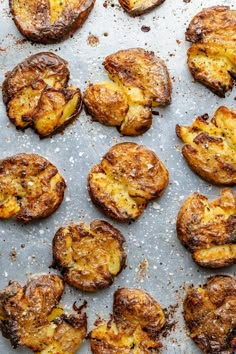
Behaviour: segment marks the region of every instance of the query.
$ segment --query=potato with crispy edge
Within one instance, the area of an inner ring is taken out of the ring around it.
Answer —
[[[141,15],[150,11],[156,7],[162,4],[165,0],[119,0],[120,3],[123,8],[127,11],[129,15],[133,16],[137,16]]]
[[[222,190],[220,198],[211,202],[209,202],[207,197],[196,192],[188,197],[180,208],[177,219],[177,234],[179,239],[182,243],[192,254],[193,260],[198,264],[204,267],[217,268],[228,266],[236,264],[236,195],[230,188]]]
[[[60,205],[63,199],[66,186],[66,184],[63,178],[58,171],[56,167],[47,160],[41,156],[36,154],[30,154],[22,153],[0,160],[0,218],[6,219],[14,216],[19,221],[24,222],[28,222],[32,220],[46,217],[52,214]]]
[[[236,11],[231,9],[227,6],[215,6],[213,7],[205,8],[192,19],[186,32],[186,40],[192,42],[192,46],[188,50],[188,67],[195,80],[203,84],[220,97],[225,97],[225,93],[233,88],[236,76]]]
[[[80,114],[82,104],[82,100],[80,90],[73,86],[67,86],[69,77],[68,63],[57,55],[49,52],[42,52],[31,56],[20,63],[10,72],[7,73],[3,85],[2,91],[4,103],[6,104],[7,114],[11,122],[19,129],[23,130],[31,126],[38,134],[41,138],[46,137],[61,131]]]
[[[163,163],[159,160],[155,153],[144,146],[129,142],[114,145],[105,155],[100,163],[94,166],[90,171],[88,177],[88,189],[92,202],[106,214],[111,217],[125,222],[134,220],[141,215],[150,200],[160,197],[168,185],[169,179],[169,175],[167,170]]]
[[[0,292],[0,325],[3,336],[9,339],[13,347],[24,346],[39,354],[75,354],[85,337],[87,330],[87,318],[85,313],[82,313],[80,309],[73,306],[76,312],[66,315],[63,310],[58,304],[64,289],[64,285],[62,279],[56,275],[44,274],[31,277],[23,288],[17,281],[8,283],[10,285]]]
[[[183,155],[187,161],[192,170],[198,174],[204,179],[215,184],[224,185],[232,185],[236,184],[236,111],[234,111],[222,106],[223,107],[218,108],[213,117],[210,121],[207,121],[208,115],[204,115],[199,117],[193,122],[192,126],[184,126],[176,125],[176,131],[177,135],[184,143],[182,150]]]
[[[70,225],[66,227],[61,227],[56,233],[53,240],[53,267],[60,270],[64,280],[68,284],[84,291],[94,291],[108,287],[113,283],[115,276],[121,272],[125,265],[126,255],[123,248],[123,244],[125,240],[121,233],[115,228],[107,222],[100,220],[95,220],[88,226],[84,223]]]
[[[85,91],[83,100],[87,111],[93,118],[103,124],[111,126],[116,126],[123,135],[136,136],[144,133],[151,127],[152,121],[152,106],[165,106],[170,104],[172,87],[171,82],[167,68],[163,60],[151,53],[140,48],[133,48],[119,51],[106,57],[103,64],[113,82],[103,82],[89,85]]]
[[[235,353],[236,345],[236,278],[229,276],[220,275],[209,278],[208,279],[205,285],[197,287],[190,287],[188,291],[183,305],[184,309],[184,318],[189,331],[189,335],[204,353],[210,353],[214,354],[219,353],[224,353],[231,354]]]
[[[162,345],[158,339],[158,337],[165,324],[165,316],[163,311],[159,304],[148,294],[141,290],[135,289],[121,288],[116,291],[114,295],[113,311],[112,318],[108,323],[104,322],[98,324],[92,331],[89,336],[90,340],[91,349],[94,354],[115,354],[126,353],[124,354],[139,353],[148,354],[152,352],[157,352]]]
[[[95,3],[95,0],[34,0],[27,1],[21,0],[10,0],[10,7],[14,22],[21,34],[31,41],[46,44],[59,42],[64,40],[74,34],[84,23],[92,9]]]

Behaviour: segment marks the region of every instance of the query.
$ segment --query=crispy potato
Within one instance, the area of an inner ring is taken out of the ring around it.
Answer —
[[[177,219],[177,234],[179,239],[186,248],[189,249],[195,262],[204,267],[216,268],[228,266],[236,263],[236,195],[232,190],[228,189],[222,190],[220,198],[211,202],[209,202],[207,197],[198,193],[195,193],[188,197],[181,207]]]
[[[13,347],[24,346],[29,348],[39,354],[71,354],[75,353],[82,343],[87,331],[87,318],[85,313],[81,313],[77,308],[77,313],[73,313],[69,315],[64,314],[64,310],[58,306],[61,296],[64,290],[64,285],[62,279],[55,275],[44,274],[30,278],[25,287],[23,287],[15,281],[10,283],[4,290],[0,292],[0,311],[1,329],[3,336],[9,339]]]
[[[139,48],[134,49],[122,50],[114,54],[107,56],[103,64],[113,82],[105,82],[89,85],[85,91],[83,99],[88,113],[96,120],[104,124],[112,126],[117,126],[123,135],[136,136],[144,133],[151,127],[152,121],[152,106],[165,106],[170,104],[172,87],[168,71],[164,62],[152,52],[149,52]]]
[[[91,349],[94,354],[118,354],[123,353],[127,354],[136,353],[148,354],[152,352],[157,352],[162,345],[158,339],[158,337],[165,324],[165,316],[159,304],[148,294],[141,290],[135,289],[121,288],[116,291],[114,295],[113,312],[112,319],[108,323],[103,322],[90,332],[90,339]]]
[[[204,9],[193,18],[186,32],[186,39],[194,44],[188,49],[188,66],[195,80],[200,82],[205,85],[216,94],[221,97],[225,97],[225,93],[233,88],[236,75],[236,11],[226,6],[217,6]]]
[[[95,3],[95,0],[37,0],[33,0],[25,2],[24,0],[10,0],[10,7],[14,22],[23,36],[32,41],[46,44],[59,42],[69,37],[74,34],[75,31],[81,27],[87,18]]]
[[[236,345],[236,338],[235,334],[236,328],[236,281],[234,277],[226,276],[215,276],[208,279],[205,285],[197,287],[190,287],[184,302],[184,318],[189,331],[189,335],[204,353],[224,353],[231,354],[235,353]]]
[[[23,130],[28,127],[32,127],[41,137],[46,137],[61,131],[80,114],[82,103],[81,94],[79,89],[73,86],[67,86],[69,75],[68,65],[66,61],[52,53],[43,52],[32,56],[26,59],[15,67],[12,71],[6,74],[6,78],[3,84],[3,99],[7,109],[7,114],[10,120],[17,128]]]
[[[222,185],[235,185],[236,183],[236,112],[223,106],[218,108],[213,118],[207,123],[208,116],[206,115],[198,117],[193,123],[192,126],[181,126],[177,125],[176,130],[177,135],[185,144],[183,147],[182,152],[192,170],[211,183]]]
[[[22,153],[0,160],[0,218],[6,218],[15,217],[18,221],[27,222],[36,219],[46,217],[52,214],[60,205],[63,199],[66,186],[66,184],[63,178],[58,171],[56,167],[43,157],[36,154],[30,154]]]
[[[164,2],[166,0],[119,0],[120,3],[123,8],[132,16],[136,16],[141,15],[150,11]]]
[[[102,159],[101,163],[94,166],[90,171],[88,177],[88,189],[92,202],[103,211],[107,215],[121,221],[130,221],[137,218],[143,211],[146,207],[148,202],[153,199],[161,196],[168,184],[169,178],[168,172],[163,163],[158,158],[155,153],[144,146],[129,142],[117,144],[111,148]]]
[[[121,233],[107,222],[99,220],[95,220],[88,226],[82,222],[78,225],[73,224],[59,229],[56,233],[53,240],[53,267],[58,268],[61,272],[65,282],[79,289],[86,291],[95,291],[99,289],[105,288],[112,284],[115,276],[121,272],[125,265],[126,255],[123,248],[123,244],[125,240]]]

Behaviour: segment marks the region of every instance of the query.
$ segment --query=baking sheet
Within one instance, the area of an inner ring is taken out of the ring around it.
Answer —
[[[204,7],[216,5],[229,5],[235,9],[235,0],[176,1],[166,0],[161,6],[150,13],[137,18],[131,18],[121,9],[117,0],[98,0],[85,25],[70,39],[55,45],[45,45],[33,44],[23,39],[15,27],[9,13],[8,0],[0,0],[0,83],[4,78],[4,74],[29,55],[42,51],[53,51],[68,61],[71,73],[71,82],[83,91],[89,82],[98,82],[108,78],[101,64],[105,56],[121,49],[140,47],[153,51],[166,61],[173,81],[173,90],[172,103],[169,107],[157,109],[159,116],[154,116],[152,128],[142,136],[134,138],[120,136],[116,129],[93,122],[82,112],[78,120],[61,134],[48,139],[40,140],[32,130],[28,129],[23,133],[17,130],[8,120],[2,100],[0,100],[0,144],[1,158],[21,152],[32,152],[40,154],[56,165],[65,178],[68,185],[63,203],[54,215],[44,220],[24,225],[11,221],[0,221],[0,288],[5,287],[9,280],[17,280],[23,284],[31,274],[53,271],[48,268],[51,263],[51,241],[58,228],[71,222],[90,222],[95,218],[107,220],[120,230],[126,238],[127,266],[109,289],[89,294],[67,287],[62,302],[68,310],[74,301],[81,302],[86,299],[88,303],[87,310],[90,331],[97,316],[107,319],[112,311],[113,292],[119,287],[131,287],[142,288],[150,294],[165,308],[171,308],[171,320],[176,323],[169,335],[162,339],[163,347],[162,353],[201,353],[193,342],[187,337],[182,318],[182,301],[189,284],[204,283],[207,276],[221,273],[228,274],[235,274],[235,267],[214,271],[202,269],[193,263],[190,255],[177,240],[175,229],[176,215],[183,200],[194,191],[198,191],[213,199],[219,196],[220,188],[212,186],[193,173],[188,167],[181,154],[181,143],[175,134],[175,124],[190,124],[196,116],[206,113],[212,114],[221,105],[235,108],[236,88],[224,99],[218,98],[203,86],[194,82],[186,67],[186,51],[189,45],[184,38],[184,32],[192,17]],[[117,142],[134,141],[153,149],[168,168],[170,175],[170,183],[163,197],[151,203],[139,219],[129,225],[116,222],[106,217],[91,204],[86,188],[86,180],[89,169]],[[0,353],[32,353],[24,348],[15,350],[11,348],[9,342],[0,336]],[[91,353],[87,342],[80,348],[79,353]],[[149,32],[143,31],[142,26],[150,27]]]

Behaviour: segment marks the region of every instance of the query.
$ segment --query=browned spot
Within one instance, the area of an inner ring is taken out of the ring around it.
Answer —
[[[145,259],[139,264],[138,269],[138,274],[139,280],[143,280],[146,276],[146,275],[148,268],[149,264],[147,259]]]
[[[99,38],[96,36],[91,34],[91,35],[88,36],[87,40],[87,44],[92,47],[96,47],[99,43]]]

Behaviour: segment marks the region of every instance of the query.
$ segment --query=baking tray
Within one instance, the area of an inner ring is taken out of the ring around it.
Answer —
[[[136,18],[131,18],[121,9],[117,0],[112,1],[98,0],[86,23],[72,38],[55,45],[45,45],[33,44],[23,39],[15,27],[9,13],[8,0],[0,0],[0,83],[4,78],[4,74],[27,56],[42,51],[53,51],[68,61],[71,73],[71,82],[83,91],[89,82],[96,82],[107,79],[102,63],[105,56],[121,49],[140,47],[153,51],[166,61],[173,81],[173,90],[172,103],[169,107],[156,109],[160,114],[154,116],[152,128],[142,136],[134,138],[122,137],[115,128],[104,126],[91,120],[83,111],[75,123],[66,128],[63,133],[41,141],[30,128],[23,133],[17,130],[8,120],[2,100],[0,100],[0,140],[1,158],[21,152],[33,152],[43,155],[56,165],[66,179],[68,185],[63,203],[54,215],[44,220],[22,225],[14,221],[0,221],[0,288],[5,287],[9,280],[17,280],[23,284],[31,274],[53,271],[49,267],[52,261],[51,250],[51,241],[58,228],[71,222],[90,222],[95,218],[107,220],[120,230],[126,238],[127,266],[110,288],[90,294],[67,287],[62,300],[66,309],[70,309],[74,301],[81,302],[88,300],[87,311],[90,331],[97,317],[108,318],[112,310],[113,294],[118,287],[129,287],[142,288],[150,294],[165,308],[169,308],[171,321],[175,324],[167,337],[162,339],[163,346],[162,353],[201,353],[187,336],[182,317],[182,301],[189,284],[204,283],[207,277],[219,273],[232,274],[236,271],[233,267],[215,271],[202,269],[192,262],[190,255],[177,240],[175,229],[176,215],[183,200],[194,191],[198,191],[213,199],[219,196],[220,188],[208,184],[190,170],[181,154],[181,143],[175,133],[175,124],[190,124],[196,116],[208,112],[211,116],[219,105],[235,107],[236,89],[224,99],[219,98],[203,86],[194,82],[186,67],[186,51],[189,45],[184,38],[184,32],[192,17],[204,7],[216,5],[229,5],[235,9],[235,0],[175,1],[167,0],[158,8],[146,15]],[[150,203],[148,207],[138,220],[130,224],[122,224],[107,218],[94,207],[89,198],[86,187],[86,180],[89,169],[117,142],[134,141],[153,149],[168,168],[170,175],[170,183],[162,198]],[[8,341],[0,336],[0,354],[32,353],[25,348],[13,350]],[[83,354],[90,353],[89,343],[85,342],[78,352]],[[151,27],[148,32],[142,26]]]

